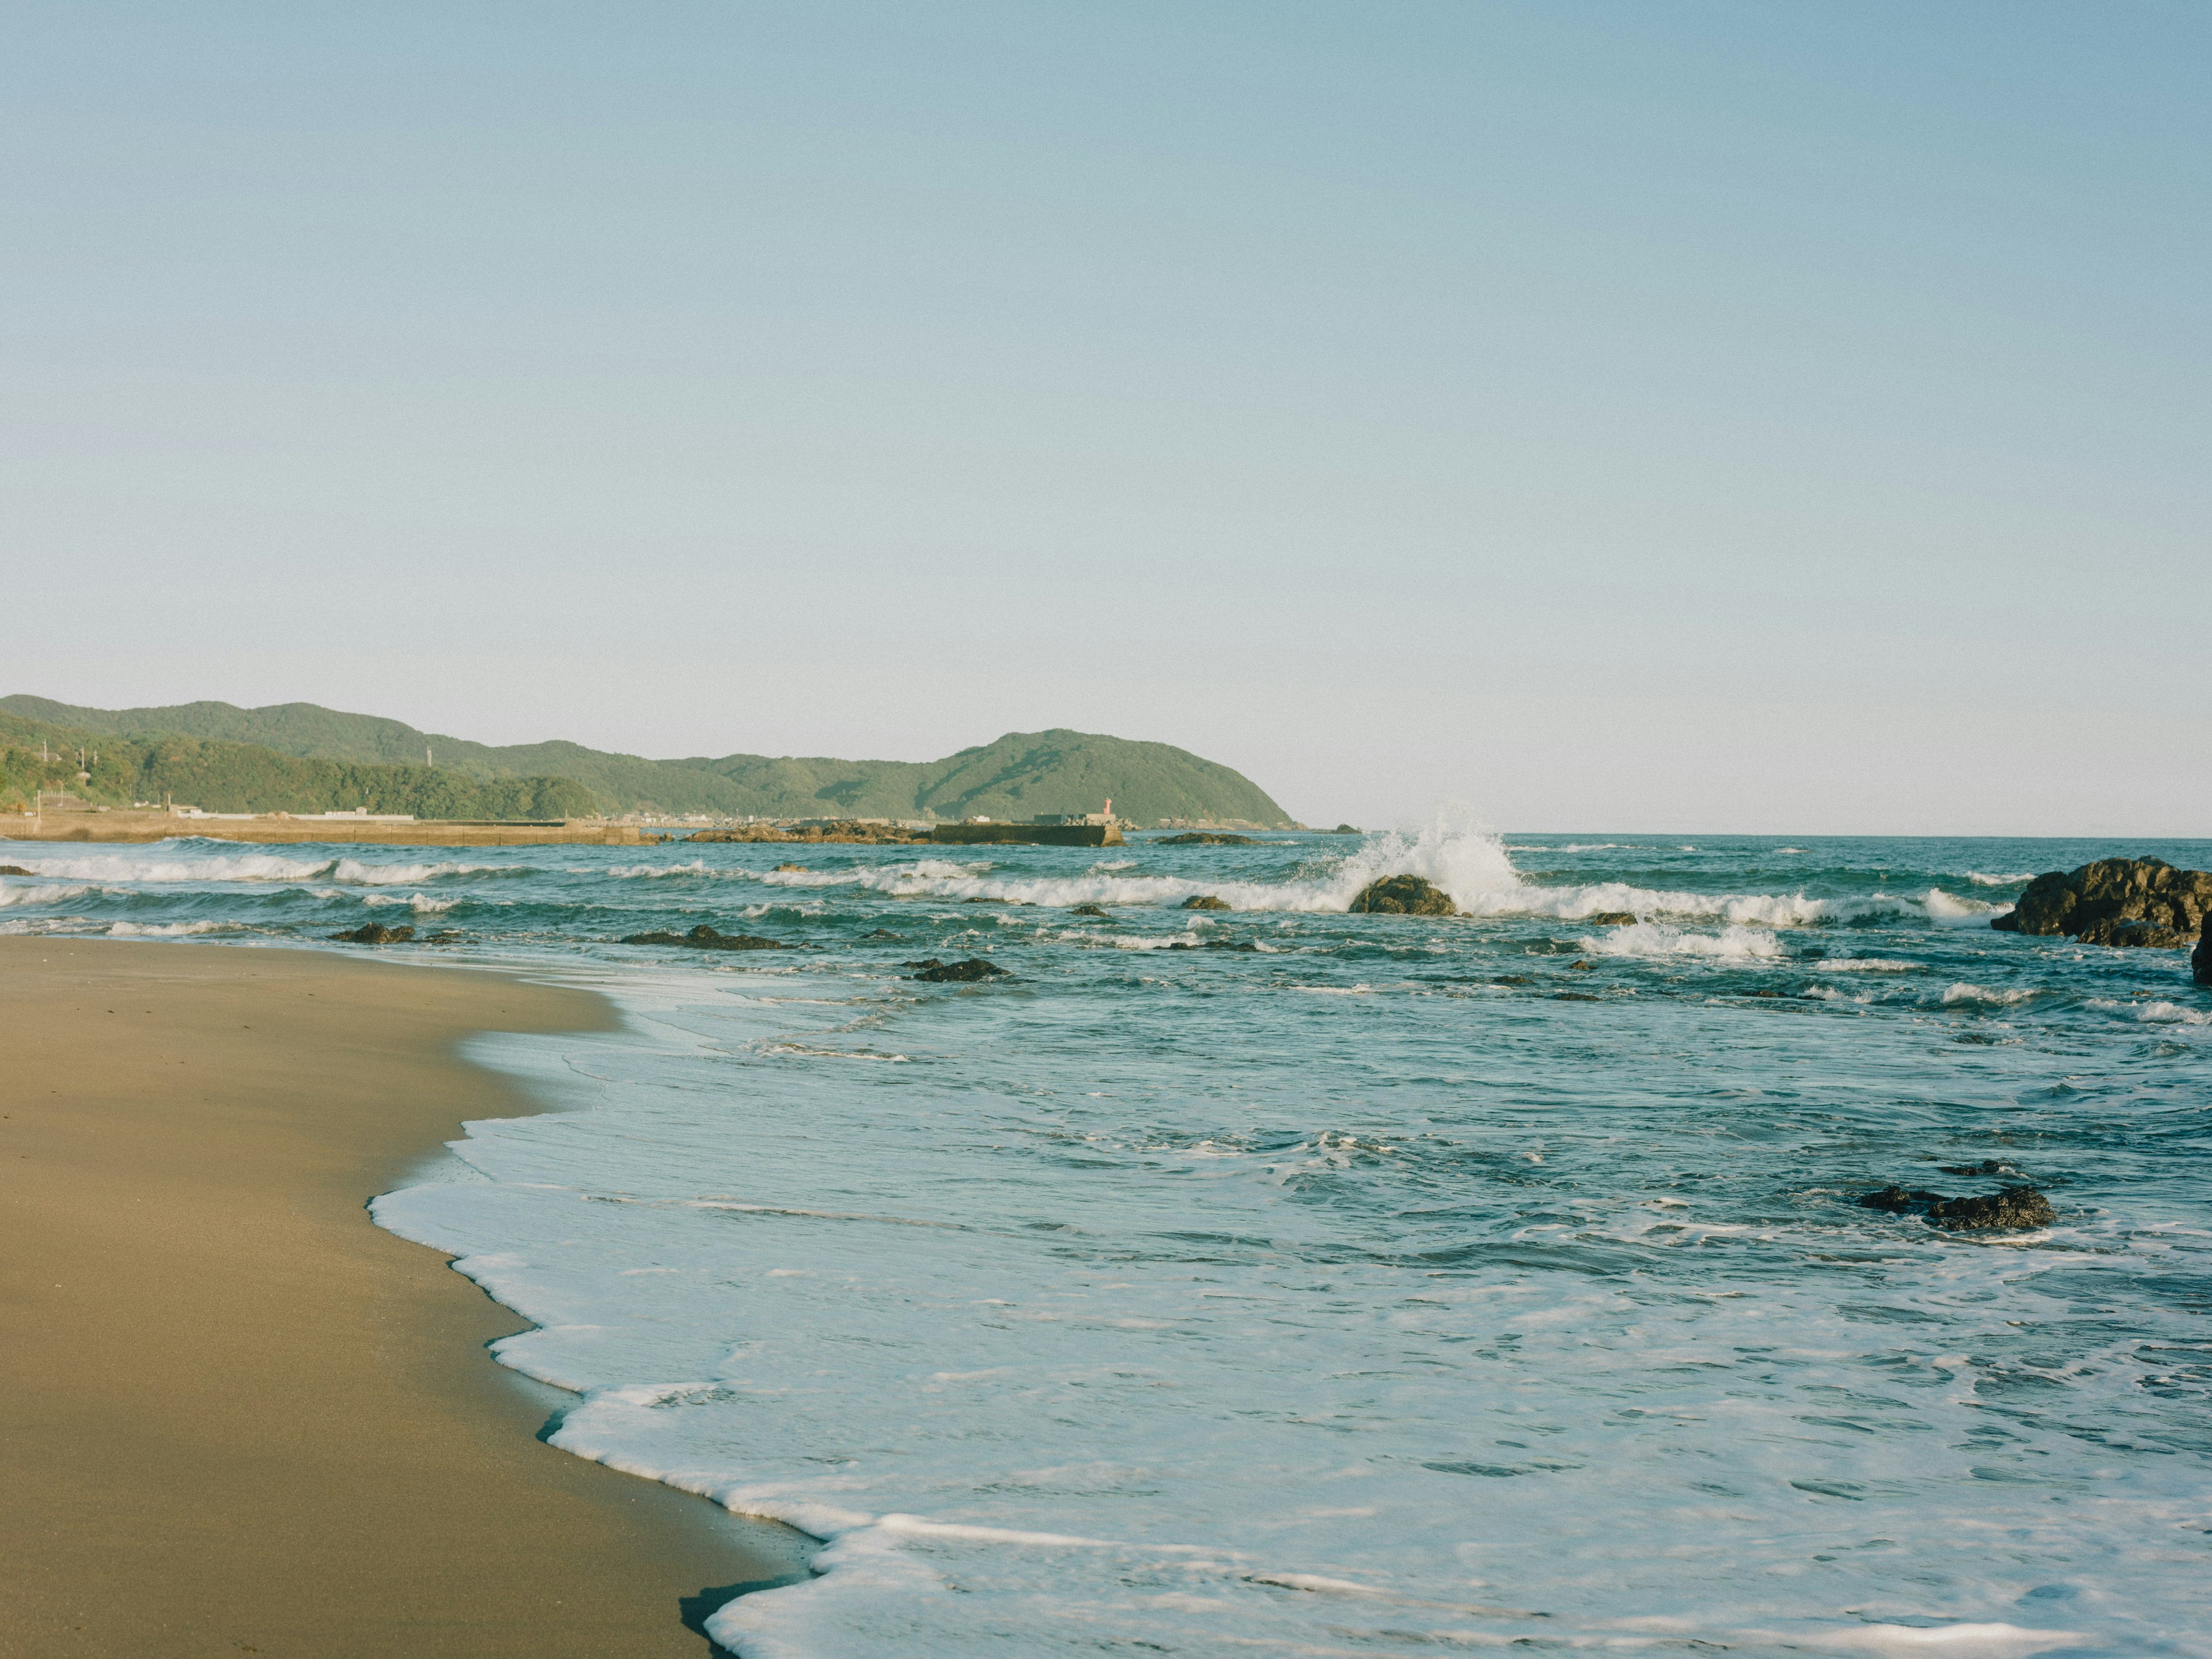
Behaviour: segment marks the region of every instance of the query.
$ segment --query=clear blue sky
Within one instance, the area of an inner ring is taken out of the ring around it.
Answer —
[[[1056,724],[1172,741],[1242,768],[1307,818],[1387,822],[1453,796],[1516,828],[2212,834],[2212,9],[2199,4],[1869,3],[231,5],[11,5],[0,68],[0,687],[93,703],[312,699],[495,742],[562,736],[649,755],[747,750],[917,757]]]

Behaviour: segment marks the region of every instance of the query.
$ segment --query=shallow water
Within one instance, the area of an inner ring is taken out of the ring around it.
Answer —
[[[606,991],[631,1017],[615,1036],[483,1039],[478,1052],[573,1111],[477,1125],[440,1170],[375,1206],[384,1225],[463,1255],[462,1268],[543,1327],[501,1345],[505,1363],[582,1393],[555,1442],[825,1537],[814,1581],[733,1602],[713,1627],[749,1659],[1136,1652],[1366,1655],[1522,1644],[1644,1651],[2212,1655],[2212,995],[2190,984],[2185,952],[2088,950],[1988,928],[2030,874],[2122,851],[2212,866],[2212,844],[1511,836],[1441,829],[1412,837],[1281,836],[1244,848],[981,849],[715,847],[476,851],[6,847],[0,928],[300,942],[372,919],[457,931],[459,942],[386,952],[506,965]],[[1949,1235],[1851,1201],[1888,1182],[1971,1194],[2025,1178],[2050,1194],[2057,1224],[2030,1236]],[[1472,919],[1352,916],[1343,906],[1366,878],[1404,869],[1447,885]],[[700,923],[787,940],[789,951],[702,957],[608,943],[619,933]],[[980,987],[916,984],[905,961],[987,953],[1015,977]],[[1175,908],[1200,890],[1238,907],[1225,915]]]

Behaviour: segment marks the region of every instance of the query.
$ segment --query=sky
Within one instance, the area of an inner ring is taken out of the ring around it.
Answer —
[[[2099,835],[2212,835],[2212,9],[2192,3],[1207,3],[222,4],[9,4],[0,101],[0,688],[95,705],[309,700],[492,743],[561,738],[653,757],[738,751],[914,759],[1054,726],[1170,742],[1239,769],[1308,822],[1411,823],[1449,799],[1512,830]]]

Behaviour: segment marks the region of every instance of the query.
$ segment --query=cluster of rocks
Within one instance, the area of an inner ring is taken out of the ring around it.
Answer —
[[[935,982],[975,982],[999,977],[1011,977],[1009,971],[984,958],[975,957],[947,964],[933,957],[902,964],[921,970],[911,976],[915,980]]]
[[[677,946],[705,950],[735,951],[775,950],[788,948],[781,941],[745,934],[723,934],[710,926],[701,924],[684,934],[665,931],[652,931],[624,936],[620,942],[630,945]]]
[[[1069,915],[1103,919],[1110,919],[1107,910],[1096,903],[1085,903],[1072,907]]]
[[[2155,858],[2100,860],[2068,872],[2049,872],[2030,881],[2011,912],[1991,921],[1993,929],[2039,936],[2066,935],[2088,945],[2175,948],[2202,942],[2207,914],[2212,912],[2212,873],[2179,869]]]
[[[1259,844],[1255,838],[1239,835],[1212,832],[1191,832],[1161,838],[1156,844],[1163,846],[1245,846]]]
[[[1214,895],[1192,895],[1180,908],[1186,910],[1216,911],[1227,911],[1234,907]]]
[[[1427,916],[1453,916],[1461,914],[1449,895],[1423,878],[1410,875],[1386,876],[1370,884],[1352,902],[1348,908],[1353,913],[1404,915]]]
[[[1891,1185],[1865,1194],[1856,1200],[1860,1206],[1898,1214],[1917,1213],[1930,1225],[1951,1231],[2024,1230],[2051,1226],[2056,1216],[2044,1194],[2031,1185],[2008,1186],[1995,1194],[1953,1198],[1933,1191]],[[1983,1173],[1972,1166],[1947,1166],[1954,1173]]]
[[[371,922],[356,929],[333,933],[328,936],[334,940],[362,945],[380,945],[410,942],[416,938],[416,929],[410,926],[389,927]]]

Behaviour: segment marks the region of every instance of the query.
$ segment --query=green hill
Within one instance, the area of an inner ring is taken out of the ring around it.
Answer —
[[[479,779],[441,769],[298,757],[268,747],[168,734],[131,736],[0,714],[0,802],[28,803],[35,790],[63,790],[98,805],[116,806],[172,799],[212,811],[316,812],[365,806],[375,813],[408,813],[421,818],[549,819],[593,816],[599,810],[589,790],[570,779],[543,776]],[[91,775],[81,781],[80,750]]]
[[[456,775],[489,784],[532,778],[574,780],[606,811],[766,817],[1012,817],[1094,811],[1109,796],[1119,815],[1142,824],[1171,818],[1284,825],[1289,816],[1261,790],[1236,771],[1170,745],[1063,730],[1004,735],[995,742],[926,763],[734,755],[661,760],[599,751],[562,741],[499,747],[421,731],[398,721],[295,703],[248,709],[218,702],[114,711],[76,707],[29,696],[0,697],[0,713],[74,732],[143,740],[159,737],[254,746],[303,760],[422,772],[427,750],[438,775]]]

